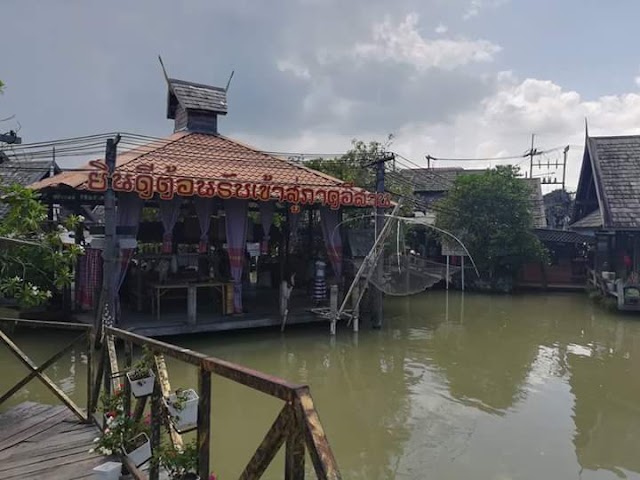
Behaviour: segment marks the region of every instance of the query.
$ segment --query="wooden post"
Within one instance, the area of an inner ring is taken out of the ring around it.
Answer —
[[[448,254],[446,257],[446,290],[450,289],[449,288],[449,283],[450,265],[450,258]]]
[[[198,388],[199,392],[198,415],[197,441],[198,449],[198,472],[201,479],[207,479],[209,476],[210,456],[210,419],[211,415],[210,411],[211,407],[211,373],[202,367],[200,367],[199,374]]]
[[[336,335],[336,325],[338,318],[337,319],[338,301],[338,286],[333,284],[330,288],[330,331],[331,335]]]
[[[133,347],[131,341],[125,341],[124,346],[124,368],[125,372],[129,371],[132,365],[133,357]],[[124,381],[124,410],[127,417],[131,414],[131,390],[130,383],[127,378]]]
[[[87,374],[86,378],[87,384],[87,410],[86,414],[87,418],[87,422],[90,422],[94,411],[94,406],[92,402],[93,396],[93,391],[92,393],[93,385],[93,344],[92,335],[91,331],[87,331],[86,338],[87,339],[86,346],[87,350],[86,354],[87,358]]]
[[[289,431],[286,442],[285,451],[285,480],[304,480],[305,472],[305,452],[304,425],[302,417],[302,407],[296,398],[292,403],[291,407],[291,417]]]
[[[160,390],[159,383],[155,382],[151,400],[151,433],[150,440],[152,452],[157,452],[160,446],[160,439],[162,420],[162,409],[160,395],[161,395]],[[157,462],[152,461],[149,468],[149,480],[159,480],[159,466]]]
[[[463,254],[461,257],[461,289],[464,293],[465,289],[465,263],[464,261],[465,257]]]
[[[358,281],[354,287],[352,295],[352,314],[353,328],[353,332],[359,332],[359,308],[360,300],[359,302],[360,296],[360,282]]]

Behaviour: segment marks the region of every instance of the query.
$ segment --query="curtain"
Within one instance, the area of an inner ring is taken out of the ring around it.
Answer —
[[[78,264],[76,290],[76,296],[78,307],[84,310],[92,310],[95,306],[96,295],[102,284],[102,249],[92,248],[86,247],[84,255],[78,257]]]
[[[242,313],[242,273],[246,247],[247,225],[248,221],[247,212],[248,203],[246,200],[232,199],[224,200],[226,236],[228,253],[232,279],[233,279],[233,289],[234,313]]]
[[[209,232],[211,221],[211,217],[214,204],[214,200],[211,198],[196,197],[194,200],[194,204],[200,227],[200,237],[198,249],[199,253],[207,253],[209,242]]]
[[[135,239],[137,235],[144,201],[134,193],[122,193],[118,195],[118,203],[116,211],[116,232],[119,227],[129,227],[130,231],[126,234],[116,235],[117,248],[116,249],[118,257],[112,281],[113,296],[111,304],[114,306],[114,312],[117,320],[120,315],[119,291],[125,278],[129,262],[133,255],[135,248]]]
[[[269,235],[271,226],[273,221],[274,211],[274,202],[260,202],[259,205],[260,210],[261,224],[263,229],[264,235],[263,241],[261,247],[261,254],[268,254],[269,250],[268,249],[270,237]]]
[[[300,216],[300,212],[292,212],[288,211],[289,233],[289,247],[291,251],[297,241],[297,232]]]
[[[175,197],[171,200],[159,200],[161,220],[164,228],[162,249],[162,253],[171,253],[173,234],[173,230],[177,221],[180,212],[180,208],[182,201],[181,197]]]
[[[339,210],[333,210],[328,207],[320,207],[320,215],[322,232],[327,252],[328,258],[332,267],[335,277],[339,279],[342,274],[342,241],[339,228],[340,218]]]

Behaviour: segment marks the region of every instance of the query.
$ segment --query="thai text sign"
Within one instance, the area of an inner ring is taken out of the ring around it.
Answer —
[[[154,172],[153,163],[136,166],[135,172],[127,171],[114,172],[112,176],[112,186],[114,191],[125,192],[135,192],[143,199],[150,199],[157,194],[161,200],[171,200],[175,195],[182,196],[217,197],[223,199],[233,198],[260,201],[268,201],[272,200],[294,204],[312,204],[319,203],[336,210],[342,206],[368,207],[391,207],[390,194],[371,193],[346,183],[334,186],[312,186],[289,184],[280,184],[273,182],[271,175],[264,175],[261,181],[243,181],[234,179],[235,174],[229,174],[226,178],[210,180],[181,177],[176,174],[177,166],[166,166],[163,173]],[[87,189],[96,192],[104,192],[107,188],[108,171],[104,161],[96,161],[89,162],[96,170],[89,173]]]

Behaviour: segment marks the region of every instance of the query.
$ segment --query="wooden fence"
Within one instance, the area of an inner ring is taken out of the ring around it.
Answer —
[[[123,383],[126,413],[140,420],[146,407],[147,397],[137,399],[133,406],[129,383],[122,378],[133,362],[133,345],[146,348],[153,353],[157,380],[151,398],[151,449],[159,448],[162,426],[167,428],[174,446],[180,450],[183,446],[182,437],[172,426],[162,398],[172,393],[164,358],[168,356],[198,367],[198,393],[199,397],[197,426],[198,472],[201,479],[208,480],[210,471],[211,407],[211,375],[217,375],[282,400],[283,406],[264,438],[240,475],[241,480],[260,479],[281,447],[285,445],[284,479],[300,480],[305,478],[305,453],[309,454],[317,478],[321,480],[340,480],[341,476],[312,399],[308,386],[295,384],[239,365],[113,327],[105,327],[98,362],[94,366],[94,338],[92,327],[84,324],[0,318],[0,325],[13,326],[59,329],[81,332],[69,344],[38,366],[10,339],[8,334],[0,330],[0,341],[31,371],[0,397],[0,405],[31,380],[37,378],[49,389],[83,422],[95,422],[98,426],[103,427],[102,415],[96,415],[101,390],[109,393]],[[87,404],[85,409],[79,408],[43,371],[68,353],[74,346],[82,346],[87,351]],[[123,456],[122,460],[137,480],[159,480],[158,464],[151,462],[148,477]],[[124,345],[124,365],[120,370],[115,343],[120,340]]]

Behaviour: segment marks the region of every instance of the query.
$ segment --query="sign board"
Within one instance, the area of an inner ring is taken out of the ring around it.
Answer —
[[[466,252],[460,243],[455,240],[450,238],[451,239],[443,239],[442,244],[442,256],[468,256]]]

